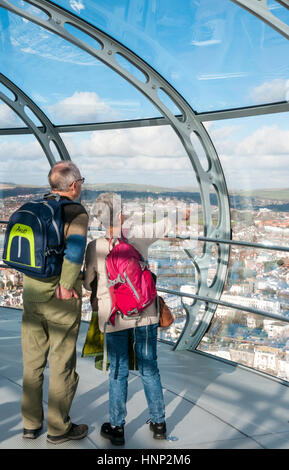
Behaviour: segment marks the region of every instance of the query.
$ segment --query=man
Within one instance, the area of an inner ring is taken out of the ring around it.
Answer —
[[[47,279],[38,279],[28,276],[24,276],[23,290],[23,313],[22,336],[23,364],[23,385],[22,412],[24,428],[22,437],[35,439],[40,435],[44,418],[42,401],[44,369],[49,358],[49,389],[47,419],[48,432],[47,441],[54,444],[58,444],[70,440],[84,439],[88,432],[88,426],[84,424],[77,425],[71,422],[69,415],[71,404],[77,388],[79,377],[76,371],[76,344],[81,318],[81,293],[82,289],[81,270],[85,251],[88,225],[88,215],[82,204],[69,204],[63,206],[64,234],[65,247],[61,274]],[[48,177],[52,193],[49,197],[58,194],[60,198],[76,201],[80,196],[84,180],[75,164],[68,161],[63,161],[55,164],[50,171]]]

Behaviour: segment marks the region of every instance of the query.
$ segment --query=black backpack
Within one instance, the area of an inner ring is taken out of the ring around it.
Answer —
[[[13,213],[9,220],[5,234],[3,256],[3,262],[8,266],[28,275],[39,278],[46,278],[61,274],[64,251],[64,235],[63,206],[69,204],[78,204],[73,201],[62,199],[58,196],[54,198],[48,198],[44,198],[26,203]]]

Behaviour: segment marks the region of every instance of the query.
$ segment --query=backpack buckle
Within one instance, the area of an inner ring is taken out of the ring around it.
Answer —
[[[110,280],[109,278],[108,283],[108,287],[111,287],[119,283],[124,283],[127,281],[123,279],[119,273],[117,277],[115,280]]]
[[[130,316],[136,314],[140,313],[139,312],[137,308],[136,308],[132,310],[127,312],[127,315]]]
[[[63,248],[59,250],[51,248],[47,248],[45,252],[45,256],[50,256],[51,254],[55,254],[57,255],[62,254],[64,250]]]
[[[138,310],[134,309],[133,311],[127,312],[127,315],[123,314],[123,312],[119,311],[118,312],[121,316],[123,320],[127,321],[136,320],[140,319],[142,317],[139,314]]]

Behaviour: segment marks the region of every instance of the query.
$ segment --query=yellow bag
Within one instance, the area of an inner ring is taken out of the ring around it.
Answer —
[[[100,330],[98,324],[98,312],[92,312],[92,315],[90,323],[85,342],[82,352],[82,357],[95,357],[95,367],[98,369],[103,370],[103,362],[104,350],[103,352],[104,344],[104,334]],[[105,370],[108,370],[109,366],[108,360],[107,362]]]
[[[104,354],[104,333],[100,332],[98,321],[98,312],[92,312],[92,315],[84,346],[82,352],[82,357],[95,357],[95,367],[100,370],[109,370],[109,362],[107,359],[105,369],[103,364]],[[129,370],[138,370],[137,361],[133,345],[133,339],[129,335]]]

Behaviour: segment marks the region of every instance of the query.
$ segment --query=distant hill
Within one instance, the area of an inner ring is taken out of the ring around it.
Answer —
[[[12,197],[21,196],[19,195],[38,194],[44,194],[49,191],[49,187],[39,186],[17,186],[19,185],[4,187],[0,185],[0,194],[1,198]]]
[[[145,184],[119,183],[102,183],[104,184],[85,185],[82,192],[83,200],[93,201],[100,193],[104,192],[117,191],[125,199],[143,198],[143,196],[155,198],[159,196],[173,198],[177,197],[187,202],[193,201],[201,205],[200,192],[198,188],[185,186],[183,187],[167,187]],[[230,193],[230,204],[232,208],[239,209],[253,209],[258,210],[259,208],[266,207],[274,211],[280,211],[289,212],[289,188],[283,189],[261,189],[249,191],[234,191]],[[49,186],[15,185],[12,183],[0,183],[1,198],[23,195],[33,194],[38,195],[44,194],[49,191]],[[216,193],[212,193],[210,199],[213,206],[218,204]]]
[[[180,187],[167,187],[151,185],[143,184],[121,183],[105,183],[103,184],[85,185],[85,189],[89,190],[102,191],[126,191],[149,192],[155,193],[174,192],[197,192],[199,188],[189,187],[184,188]]]
[[[98,184],[85,184],[84,189],[98,191],[127,191],[140,192],[163,193],[167,192],[174,193],[184,192],[193,193],[199,192],[199,188],[192,186],[182,186],[178,187],[160,186],[145,184],[121,183],[100,183]],[[234,196],[240,196],[250,198],[276,199],[281,201],[288,200],[289,202],[289,188],[274,188],[270,189],[261,189],[242,191],[244,190],[231,190],[230,194]],[[33,192],[37,191],[40,192],[49,190],[49,186],[27,185],[19,185],[11,182],[8,183],[0,182],[0,190],[8,190],[13,189],[20,192],[33,190]]]
[[[289,201],[289,188],[285,188],[281,189],[262,189],[247,191],[237,191],[233,193],[236,194],[247,197],[251,197],[263,199],[272,199],[281,201],[285,201],[285,200]]]

